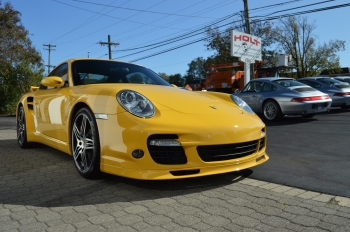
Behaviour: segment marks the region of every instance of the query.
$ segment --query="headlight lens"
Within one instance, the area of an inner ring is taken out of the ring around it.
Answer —
[[[235,95],[231,94],[230,96],[233,101],[242,109],[251,114],[254,114],[253,110],[250,108],[248,104],[239,97]]]
[[[149,118],[153,116],[155,113],[155,109],[153,104],[146,97],[139,93],[131,90],[123,90],[117,93],[117,99],[121,106],[130,113],[136,116],[141,117]]]

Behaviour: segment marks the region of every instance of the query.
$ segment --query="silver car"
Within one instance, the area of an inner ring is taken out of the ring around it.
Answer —
[[[255,113],[263,115],[269,121],[277,120],[285,115],[300,115],[306,118],[312,118],[315,114],[328,111],[331,105],[332,101],[328,94],[326,94],[291,78],[272,77],[270,78],[261,78],[252,80],[246,85],[242,91],[235,91],[235,94],[242,98],[252,109]]]
[[[332,107],[340,107],[343,109],[349,109],[350,107],[350,87],[349,83],[338,80],[334,78],[328,77],[307,77],[305,78],[301,78],[297,80],[327,94],[332,98]]]
[[[350,85],[350,76],[335,76],[337,77],[332,77],[335,79],[340,81],[349,83]]]

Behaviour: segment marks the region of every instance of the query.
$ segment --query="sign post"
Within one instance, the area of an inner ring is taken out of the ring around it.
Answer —
[[[262,60],[261,53],[261,38],[237,31],[233,30],[231,32],[231,56],[238,57],[240,61],[245,63],[244,68],[244,85],[245,85],[249,82],[250,78],[250,64],[255,63],[256,60],[260,61]]]

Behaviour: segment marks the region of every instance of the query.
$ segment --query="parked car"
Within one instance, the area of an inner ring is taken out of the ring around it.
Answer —
[[[235,171],[252,167],[263,163],[269,159],[266,153],[266,126],[240,97],[223,93],[187,91],[173,86],[151,70],[142,66],[120,61],[96,59],[70,59],[58,65],[41,83],[41,87],[32,87],[30,92],[25,94],[20,98],[17,109],[17,134],[19,147],[26,148],[32,142],[42,143],[71,155],[79,174],[86,178],[96,177],[100,172],[104,172],[136,179],[171,179],[195,177]]]
[[[343,109],[349,109],[350,107],[350,87],[349,83],[333,78],[329,77],[308,77],[304,78],[301,78],[297,80],[327,94],[332,98],[332,107],[340,107]]]
[[[346,82],[350,84],[350,76],[335,76],[337,77],[333,77],[333,78],[342,82]]]
[[[272,121],[277,120],[286,115],[301,115],[302,117],[309,118],[313,117],[315,114],[328,111],[331,105],[332,100],[330,98],[327,94],[310,87],[291,78],[277,77],[273,77],[269,78],[261,78],[252,80],[240,91],[234,92],[247,103],[251,107],[253,111],[264,116],[268,120]]]

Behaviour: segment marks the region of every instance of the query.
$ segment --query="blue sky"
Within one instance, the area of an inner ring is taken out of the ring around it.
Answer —
[[[41,53],[46,65],[48,64],[48,52],[46,44],[50,44],[55,46],[50,56],[50,64],[54,66],[67,59],[79,57],[85,57],[108,58],[108,46],[101,46],[100,42],[107,42],[110,34],[111,41],[120,44],[112,47],[112,58],[127,61],[131,61],[148,67],[157,72],[164,72],[168,74],[185,74],[191,60],[200,57],[206,58],[213,53],[206,50],[205,42],[199,40],[206,36],[200,28],[213,23],[224,17],[241,12],[244,7],[243,0],[119,0],[1,0],[2,4],[10,2],[14,9],[20,11],[22,23],[29,32],[33,44]],[[342,67],[350,67],[350,31],[347,24],[350,6],[339,8],[309,13],[301,16],[307,16],[310,23],[314,21],[317,27],[314,31],[318,43],[322,43],[337,39],[346,41],[346,51],[338,53]],[[250,17],[265,19],[267,15],[277,16],[341,5],[350,3],[350,1],[340,0],[329,1],[297,0],[284,1],[280,0],[247,0],[250,11]],[[236,15],[224,21],[220,25],[241,19],[240,15]],[[304,6],[316,3],[323,3],[305,7]],[[187,34],[188,38],[179,40]],[[197,29],[198,33],[192,33]]]

